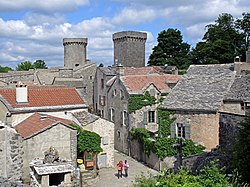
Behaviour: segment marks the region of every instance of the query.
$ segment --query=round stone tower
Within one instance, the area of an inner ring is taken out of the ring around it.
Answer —
[[[136,67],[144,67],[145,65],[145,44],[147,37],[147,33],[132,31],[121,31],[123,32],[118,32],[113,34],[114,52],[114,64],[116,65],[117,62],[125,67],[133,66]]]
[[[87,38],[65,38],[63,39],[64,51],[64,67],[73,68],[77,68],[75,67],[81,66],[87,63],[86,58],[86,54]]]

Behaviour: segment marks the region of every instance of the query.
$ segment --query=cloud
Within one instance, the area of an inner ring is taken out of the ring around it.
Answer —
[[[235,17],[241,17],[241,13],[250,10],[250,0],[183,0],[179,1],[173,0],[138,0],[134,1],[130,0],[110,0],[104,1],[90,0],[46,0],[42,1],[26,0],[20,0],[16,1],[10,0],[0,0],[0,11],[2,16],[5,13],[9,15],[18,11],[21,17],[10,16],[11,18],[0,17],[0,63],[8,66],[12,66],[25,60],[33,61],[37,59],[43,59],[49,67],[58,66],[63,66],[63,47],[62,42],[63,38],[80,37],[88,37],[87,56],[90,60],[107,65],[113,64],[113,47],[112,34],[118,31],[125,30],[134,30],[147,32],[148,36],[146,44],[146,60],[151,53],[152,49],[157,43],[157,35],[162,29],[175,28],[180,29],[185,39],[194,46],[203,36],[205,32],[205,25],[214,22],[218,15],[224,12],[230,13]],[[115,5],[111,4],[115,2]]]
[[[62,12],[75,10],[77,7],[90,4],[89,3],[89,0],[45,0],[41,1],[27,0],[20,0],[16,1],[10,0],[1,0],[0,3],[0,11],[4,12],[11,11],[15,11],[32,10],[36,12],[42,12],[46,13],[57,12]]]
[[[137,9],[135,8],[125,8],[111,20],[115,24],[127,24],[125,25],[132,24],[136,24],[148,22],[155,19],[156,18],[156,14],[154,9],[148,8]]]

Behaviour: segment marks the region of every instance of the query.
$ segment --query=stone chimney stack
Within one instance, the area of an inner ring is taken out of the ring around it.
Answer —
[[[28,89],[27,85],[25,85],[21,83],[20,83],[16,85],[16,103],[20,104],[21,103],[28,103]]]
[[[117,76],[118,74],[118,77],[124,76],[124,67],[121,63],[117,62],[116,67],[115,65]]]

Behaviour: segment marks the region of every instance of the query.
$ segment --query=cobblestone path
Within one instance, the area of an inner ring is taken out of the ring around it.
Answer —
[[[117,178],[116,174],[117,172],[116,167],[114,168],[101,169],[99,174],[100,176],[98,180],[98,181],[91,185],[91,187],[133,187],[133,184],[136,176],[141,175],[142,172],[146,175],[150,173],[155,174],[159,173],[158,172],[146,166],[132,158],[128,156],[123,154],[116,151],[115,154],[115,163],[118,163],[119,160],[123,160],[121,161],[127,160],[129,164],[129,175],[127,178],[123,177],[119,179]]]

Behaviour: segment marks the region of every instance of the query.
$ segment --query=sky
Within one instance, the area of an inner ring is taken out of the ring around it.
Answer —
[[[63,38],[88,38],[87,53],[87,58],[98,65],[102,63],[106,66],[113,64],[113,47],[112,34],[116,32],[125,31],[139,31],[147,33],[146,51],[145,56],[147,61],[152,49],[157,43],[157,37],[160,32],[169,28],[179,29],[183,36],[183,40],[195,48],[195,44],[200,41],[206,31],[205,26],[215,21],[221,13],[228,13],[232,14],[234,18],[240,18],[243,12],[250,12],[250,0],[133,0],[35,0],[0,0],[0,65],[10,67],[15,69],[17,65],[25,61],[29,61],[33,62],[39,59],[44,60],[48,67],[62,67],[64,63],[63,60],[64,55]]]

